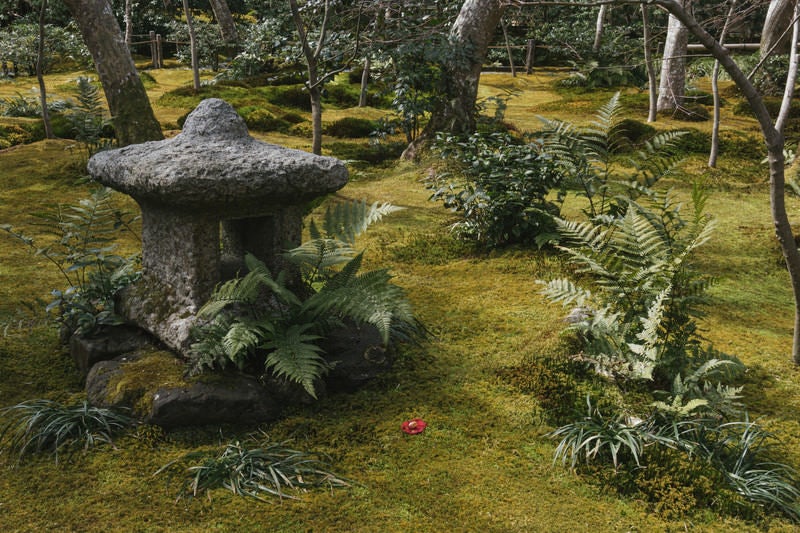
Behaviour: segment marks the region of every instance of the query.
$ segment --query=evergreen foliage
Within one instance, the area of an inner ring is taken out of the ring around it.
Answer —
[[[434,174],[425,185],[432,191],[431,200],[440,201],[458,215],[459,219],[451,227],[458,236],[491,247],[517,243],[542,245],[557,238],[555,218],[560,212],[561,194],[554,200],[549,197],[552,191],[560,187],[561,178],[552,159],[539,151],[535,143],[522,140],[508,133],[475,133],[466,137],[438,134],[433,150],[448,164],[445,171]]]

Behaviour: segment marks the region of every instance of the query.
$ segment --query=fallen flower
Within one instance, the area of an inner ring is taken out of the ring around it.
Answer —
[[[412,435],[418,434],[423,432],[428,424],[424,420],[416,418],[403,422],[401,427],[403,432]]]

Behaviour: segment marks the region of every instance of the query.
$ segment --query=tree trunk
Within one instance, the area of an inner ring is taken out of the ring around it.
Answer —
[[[125,0],[124,9],[124,14],[125,32],[124,36],[126,45],[130,48],[132,43],[132,33],[133,29],[132,14],[132,5],[131,7],[132,0]]]
[[[312,154],[321,155],[322,133],[321,80],[318,72],[319,58],[325,42],[327,29],[329,0],[325,0],[323,19],[315,49],[312,49],[309,43],[305,24],[301,16],[296,0],[289,0],[292,15],[301,43],[307,65],[308,79],[307,86],[309,91],[312,117]]]
[[[647,71],[648,77],[649,107],[648,112],[648,122],[655,122],[657,117],[657,81],[654,63],[652,56],[651,40],[648,5],[642,4],[641,6],[643,29],[644,59]]]
[[[605,19],[608,7],[608,4],[601,5],[597,15],[595,35],[593,44],[592,51],[595,55],[599,53],[602,41],[602,36],[604,31],[604,27]]]
[[[512,77],[516,77],[516,71],[512,51],[509,40],[508,35],[506,22],[501,19],[501,22],[500,22],[504,38],[504,41],[506,49],[509,62],[510,70]]]
[[[54,137],[51,124],[47,102],[47,93],[43,75],[44,65],[45,17],[47,6],[47,0],[43,0],[40,9],[38,24],[39,33],[38,38],[37,56],[36,65],[36,72],[39,88],[41,110],[46,139],[51,139]]]
[[[784,110],[788,111],[789,105],[787,98],[791,98],[797,74],[797,50],[792,46],[792,66],[787,77],[786,90],[778,121],[774,124],[760,94],[722,46],[698,24],[696,20],[685,10],[681,3],[675,0],[652,0],[656,5],[660,6],[682,21],[693,35],[707,48],[726,70],[747,100],[760,126],[767,147],[770,177],[770,189],[771,211],[777,238],[780,244],[790,277],[795,305],[795,313],[792,358],[796,364],[800,364],[800,255],[787,214],[785,202],[785,161],[784,156],[785,140],[782,130],[785,119]]]
[[[223,39],[226,43],[234,44],[238,42],[238,33],[230,10],[226,0],[209,0],[210,5],[219,26],[220,32]]]
[[[789,50],[790,40],[790,34],[789,29],[796,0],[771,0],[762,31],[761,38],[761,55],[762,57],[771,52],[783,53],[785,53]]]
[[[686,55],[688,42],[688,29],[676,16],[670,15],[662,63],[657,106],[657,112],[667,112],[674,111],[682,105],[685,92]]]
[[[194,32],[193,16],[187,0],[182,0],[183,7],[185,13],[188,31],[190,43],[191,66],[193,75],[193,89],[196,94],[200,89],[199,63],[195,30]]]
[[[161,128],[153,113],[147,94],[139,77],[122,33],[108,0],[63,0],[77,23],[87,47],[92,55],[107,100],[118,141],[121,146],[153,140],[164,139]]]
[[[441,104],[433,112],[422,136],[426,138],[438,131],[446,131],[457,134],[472,133],[475,128],[475,107],[481,70],[492,37],[507,4],[501,0],[465,0],[450,32],[451,49],[454,53],[453,59],[442,66],[446,83]]]
[[[321,94],[320,85],[314,85],[309,88],[312,120],[312,154],[321,155],[322,135],[322,117]]]
[[[720,65],[719,60],[715,60],[711,78],[713,103],[713,117],[711,146],[708,164],[709,168],[715,168],[719,150],[720,103],[718,81]],[[720,45],[724,45],[726,35],[736,4],[736,0],[730,0],[730,6],[718,40]]]
[[[366,57],[364,60],[364,65],[361,80],[359,100],[358,107],[363,107],[367,106],[368,88],[368,83],[370,75],[371,63],[370,57]]]

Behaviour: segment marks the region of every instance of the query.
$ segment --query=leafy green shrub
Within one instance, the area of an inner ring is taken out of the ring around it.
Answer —
[[[288,252],[285,257],[299,268],[302,279],[299,287],[289,287],[286,272],[273,276],[262,262],[250,255],[246,257],[247,275],[220,285],[198,315],[210,321],[195,330],[196,342],[191,346],[192,372],[235,365],[241,369],[252,365],[301,385],[315,398],[315,382],[331,367],[324,357],[320,343],[328,332],[343,327],[346,321],[370,325],[377,329],[384,342],[413,340],[423,332],[402,289],[391,282],[391,277],[385,269],[358,274],[363,256],[352,248],[354,238],[370,225],[398,208],[387,204],[367,206],[363,201],[338,204],[326,212],[323,226],[325,237],[313,221],[310,227],[311,240]]]
[[[436,138],[433,149],[451,167],[432,176],[426,185],[433,192],[431,199],[442,203],[458,215],[460,219],[451,226],[458,236],[492,247],[515,243],[543,245],[556,237],[554,217],[558,215],[560,199],[555,201],[548,198],[551,191],[560,186],[561,178],[551,160],[541,155],[535,144],[525,143],[511,135],[502,133],[486,134],[475,133],[466,138],[442,134]]]
[[[55,311],[59,323],[68,337],[74,334],[89,336],[103,326],[119,324],[124,320],[114,312],[114,294],[137,279],[139,275],[134,269],[135,259],[121,257],[112,253],[116,247],[113,241],[120,229],[132,231],[131,225],[137,217],[116,207],[112,198],[113,190],[99,187],[90,197],[72,205],[59,205],[53,213],[37,215],[39,228],[52,236],[50,242],[41,246],[32,238],[6,224],[0,226],[7,234],[30,248],[32,252],[45,258],[59,270],[67,284],[66,290],[52,290],[53,299],[47,307],[47,311]]]
[[[368,119],[352,117],[344,117],[326,126],[324,130],[326,134],[337,137],[346,137],[351,138],[368,137],[376,130],[378,126],[376,122]]]
[[[262,132],[279,131],[283,132],[289,130],[290,123],[282,119],[263,109],[257,108],[245,114],[244,119],[248,129]]]
[[[326,85],[323,91],[323,100],[334,103],[340,107],[355,107],[359,104],[360,88],[350,85],[339,83],[331,83]]]
[[[294,108],[309,112],[311,111],[310,98],[308,92],[303,85],[285,86],[275,87],[269,97],[269,101],[276,105]]]
[[[3,409],[0,413],[0,419],[3,423],[0,432],[0,446],[18,456],[18,460],[35,453],[46,451],[54,454],[57,463],[59,451],[65,448],[81,445],[85,450],[93,447],[100,443],[113,444],[113,436],[132,425],[132,419],[126,415],[112,410],[89,406],[87,402],[71,406],[65,406],[49,400],[32,400]]]
[[[237,442],[228,444],[222,450],[206,452],[193,452],[160,468],[155,474],[167,473],[181,476],[183,480],[177,498],[193,497],[213,489],[224,488],[240,496],[248,496],[260,501],[267,501],[264,496],[294,499],[298,498],[294,494],[301,490],[320,487],[339,488],[351,486],[348,481],[328,470],[328,465],[319,454],[298,451],[287,447],[285,443],[255,443],[257,447],[252,447]]]
[[[301,123],[306,121],[305,117],[297,113],[291,111],[284,113],[279,117],[283,120],[293,125]]]
[[[701,131],[693,128],[690,128],[682,131],[683,135],[679,138],[675,144],[677,149],[681,152],[692,154],[706,154],[710,151],[711,143],[711,137],[710,133]]]
[[[353,162],[364,162],[375,165],[388,161],[396,161],[401,155],[407,144],[400,142],[384,142],[380,143],[368,142],[361,143],[345,142],[336,142],[327,144],[326,148],[330,151],[332,155],[340,159]]]

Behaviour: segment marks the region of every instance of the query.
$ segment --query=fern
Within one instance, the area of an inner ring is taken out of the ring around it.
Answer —
[[[425,332],[416,319],[403,290],[391,282],[391,277],[385,269],[359,273],[364,256],[352,247],[352,239],[374,222],[397,209],[387,204],[367,206],[365,202],[351,202],[328,209],[324,218],[324,236],[313,223],[310,232],[315,238],[288,252],[285,256],[301,268],[303,283],[301,288],[287,286],[284,272],[274,276],[262,262],[250,254],[246,255],[247,274],[220,285],[198,314],[208,322],[197,328],[191,351],[191,373],[233,364],[242,370],[257,362],[276,376],[300,384],[311,396],[316,397],[314,385],[330,368],[320,345],[325,335],[348,320],[361,324],[374,325],[385,343],[413,340]]]
[[[674,153],[677,141],[686,132],[669,132],[659,133],[630,158],[624,166],[614,165],[614,154],[621,142],[620,133],[616,128],[622,116],[622,107],[620,103],[620,92],[616,94],[597,111],[593,121],[586,127],[579,127],[567,122],[540,118],[544,125],[542,150],[555,160],[565,177],[566,184],[588,199],[589,204],[586,212],[591,219],[609,213],[616,214],[624,211],[626,203],[650,192],[649,188],[670,172],[681,159]]]

